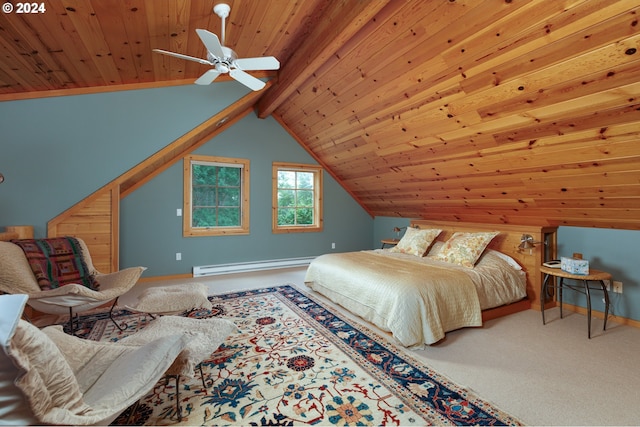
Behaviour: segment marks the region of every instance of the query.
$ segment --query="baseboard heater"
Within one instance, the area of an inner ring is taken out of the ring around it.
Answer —
[[[222,264],[203,266],[193,266],[193,277],[201,277],[205,276],[227,274],[275,269],[296,267],[308,265],[315,257],[300,257],[298,258],[292,258],[273,260],[254,261],[248,262]]]

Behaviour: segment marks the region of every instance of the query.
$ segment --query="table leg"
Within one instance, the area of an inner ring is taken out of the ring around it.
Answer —
[[[590,340],[591,336],[590,334],[591,332],[591,308],[590,289],[588,283],[588,281],[584,280],[583,283],[585,288],[585,292],[587,297],[587,301],[588,329],[588,337]]]
[[[563,318],[563,277],[560,277],[558,288],[558,299],[560,306],[560,317]]]
[[[606,330],[607,321],[608,317],[609,303],[609,296],[604,281],[600,281],[601,286],[604,294],[605,302],[605,310],[604,325],[603,330]]]
[[[550,278],[550,274],[546,274],[544,279],[543,281],[540,298],[542,316],[543,324],[544,325],[546,324],[545,319],[545,296],[547,292],[548,282]]]

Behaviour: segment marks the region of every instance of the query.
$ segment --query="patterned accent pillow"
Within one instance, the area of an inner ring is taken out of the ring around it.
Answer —
[[[72,237],[60,237],[56,238],[28,239],[10,240],[23,250],[26,257],[41,290],[45,291],[57,288],[71,283],[83,285],[93,290],[99,290],[99,284],[90,273],[84,259],[81,245],[78,240]]]
[[[448,262],[471,268],[475,267],[475,264],[491,240],[500,233],[498,232],[485,232],[471,233],[456,232],[452,236],[443,246],[438,253],[434,257],[439,260]]]
[[[424,256],[431,244],[441,232],[443,230],[437,229],[420,229],[411,227],[407,227],[406,231],[404,235],[395,247],[391,248],[389,251],[414,255],[420,257]]]

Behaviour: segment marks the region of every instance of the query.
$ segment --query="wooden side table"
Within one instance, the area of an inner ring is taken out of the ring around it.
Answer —
[[[384,249],[386,245],[394,246],[398,244],[399,240],[400,239],[382,239],[381,241],[382,245],[381,248]]]
[[[604,330],[606,330],[609,306],[609,297],[604,280],[610,280],[612,276],[606,272],[590,269],[588,275],[581,275],[569,273],[558,268],[552,268],[541,265],[540,270],[545,276],[542,286],[541,293],[541,307],[543,324],[545,324],[544,299],[549,286],[549,280],[551,276],[557,277],[560,279],[557,286],[558,294],[558,300],[560,304],[560,317],[563,318],[562,307],[562,293],[564,287],[580,292],[584,293],[587,297],[588,337],[591,338],[591,301],[590,290],[602,290],[604,294],[605,302]],[[583,282],[581,286],[564,284],[564,278]],[[589,286],[589,282],[598,282],[599,287],[595,287]]]

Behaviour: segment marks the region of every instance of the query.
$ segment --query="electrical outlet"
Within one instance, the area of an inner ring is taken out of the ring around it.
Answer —
[[[180,261],[182,258],[182,257],[181,253],[176,253],[176,261]]]
[[[611,280],[610,280],[606,279],[608,280],[603,280],[604,283],[607,290],[607,291],[611,291]]]
[[[618,293],[623,293],[623,283],[619,281],[613,281],[613,292]]]
[[[331,248],[334,249],[335,249],[336,245],[334,241],[331,245]]]

